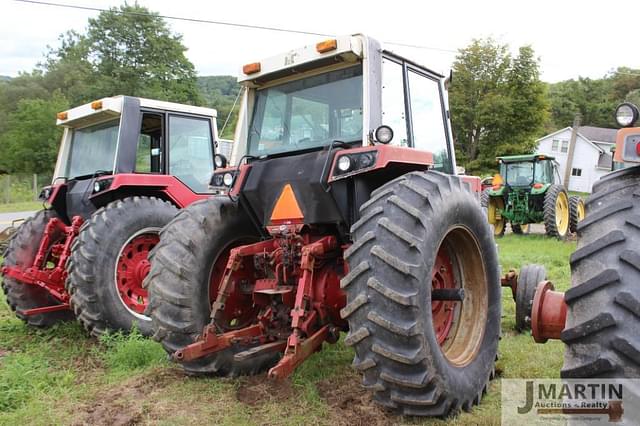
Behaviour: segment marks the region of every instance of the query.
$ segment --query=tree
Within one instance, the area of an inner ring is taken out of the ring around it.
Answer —
[[[55,164],[59,144],[62,133],[62,129],[55,127],[55,121],[56,113],[69,108],[68,101],[58,92],[48,99],[23,99],[18,102],[16,110],[8,115],[6,122],[9,130],[0,135],[0,146],[4,154],[0,157],[0,168],[13,173],[51,173]]]
[[[123,94],[198,105],[201,101],[198,91],[194,66],[185,56],[186,49],[180,35],[173,34],[164,20],[156,14],[137,4],[132,5],[126,4],[99,14],[97,18],[90,20],[85,34],[70,32],[61,36],[61,47],[50,51],[44,66],[50,83],[68,93],[71,101],[75,104],[102,97]],[[73,90],[79,86],[83,91]]]
[[[538,61],[535,57],[533,49],[529,46],[520,47],[518,56],[513,58],[509,52],[508,46],[499,44],[491,39],[475,40],[467,47],[459,51],[453,66],[453,79],[450,89],[450,99],[453,127],[457,140],[457,151],[459,162],[472,172],[492,168],[494,164],[495,156],[514,153],[527,153],[534,149],[536,136],[539,136],[546,118],[547,103],[544,85],[539,79]]]
[[[12,172],[51,172],[55,162],[60,133],[55,124],[56,112],[104,97],[123,94],[198,105],[203,103],[198,90],[194,66],[185,56],[186,48],[182,43],[181,36],[173,34],[164,20],[144,7],[126,4],[99,14],[97,18],[90,19],[85,33],[68,32],[60,36],[58,49],[49,49],[45,62],[35,70],[8,81],[0,80],[0,140],[0,166]]]

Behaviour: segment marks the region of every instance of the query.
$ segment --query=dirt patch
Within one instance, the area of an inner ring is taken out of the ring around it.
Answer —
[[[251,406],[255,406],[270,402],[284,402],[290,399],[294,394],[290,380],[270,380],[264,375],[242,378],[237,389],[236,394],[237,400]]]
[[[173,369],[159,369],[150,371],[144,375],[126,381],[99,393],[88,403],[77,407],[77,413],[78,421],[75,425],[102,425],[125,426],[140,424],[146,415],[145,401],[153,400],[153,395],[160,392],[178,378],[183,378],[184,374],[181,370]]]
[[[390,425],[398,421],[398,417],[391,414],[385,411],[372,400],[371,392],[366,390],[360,385],[361,381],[361,377],[350,370],[343,373],[344,374],[319,382],[317,386],[318,392],[320,396],[330,407],[331,424],[336,425],[371,426],[377,426]]]

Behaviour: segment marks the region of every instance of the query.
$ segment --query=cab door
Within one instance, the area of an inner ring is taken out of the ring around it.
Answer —
[[[209,193],[209,182],[214,169],[213,159],[214,151],[214,133],[211,119],[197,116],[168,114],[168,128],[167,159],[168,173],[174,176],[196,193]]]

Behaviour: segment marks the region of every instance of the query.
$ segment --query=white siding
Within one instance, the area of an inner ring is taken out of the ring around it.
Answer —
[[[589,142],[578,134],[572,167],[574,169],[581,169],[581,176],[571,176],[569,187],[569,191],[586,192],[590,193],[593,184],[609,171],[597,168],[599,156],[599,151]],[[539,143],[537,152],[548,154],[554,156],[560,165],[559,170],[561,179],[564,179],[564,175],[567,161],[567,153],[558,152],[552,151],[552,144],[554,139],[570,141],[572,129],[568,128],[559,133],[542,138],[537,142]],[[559,147],[563,146],[560,142]]]

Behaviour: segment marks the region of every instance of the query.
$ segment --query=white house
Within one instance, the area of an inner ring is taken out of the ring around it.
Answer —
[[[615,145],[617,129],[612,129],[587,126],[582,126],[578,128],[570,181],[568,187],[569,191],[586,192],[590,193],[593,184],[611,170],[612,162],[611,148]],[[572,127],[567,127],[537,140],[538,144],[537,152],[554,156],[560,165],[559,170],[561,179],[564,179],[567,161],[569,143],[572,132]]]

